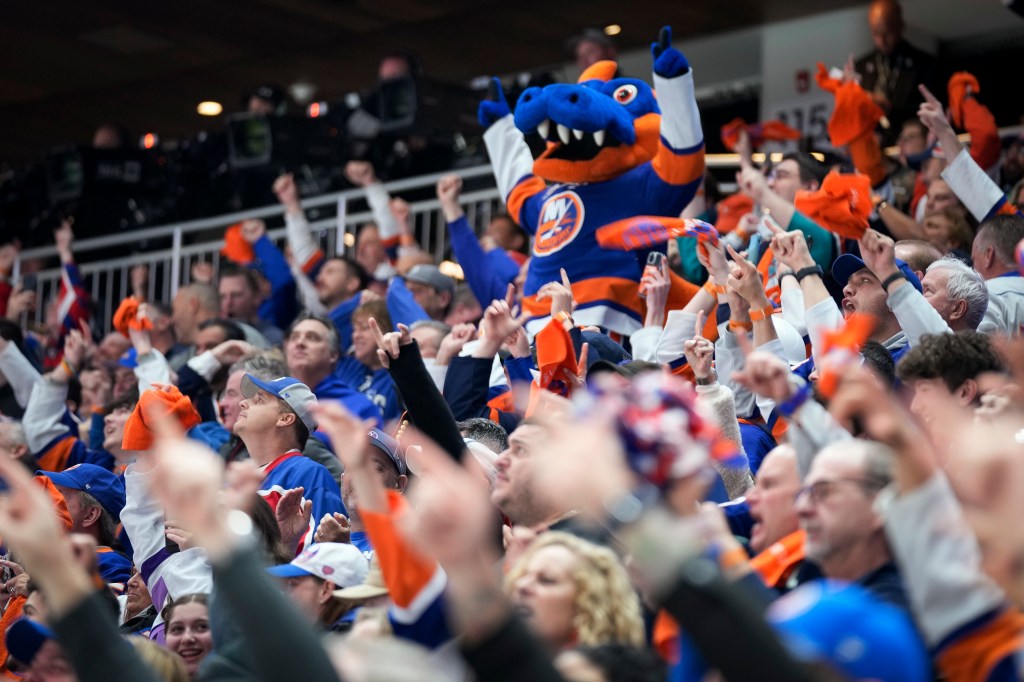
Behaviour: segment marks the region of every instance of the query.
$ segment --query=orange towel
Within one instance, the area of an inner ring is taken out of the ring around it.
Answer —
[[[736,229],[742,217],[752,212],[755,204],[751,198],[741,193],[736,193],[716,203],[717,217],[715,227],[719,234],[728,234]]]
[[[835,104],[833,114],[829,122],[829,134],[833,145],[837,147],[845,146],[856,139],[873,132],[875,126],[885,113],[857,83],[852,81],[845,82],[829,77],[827,67],[819,62],[816,80],[821,88],[835,95]]]
[[[976,77],[968,72],[961,71],[953,74],[947,84],[950,117],[954,126],[958,128],[963,128],[963,106],[970,88],[972,94],[980,93],[980,86]]]
[[[144,392],[125,425],[122,447],[126,450],[138,451],[150,449],[153,445],[154,433],[150,425],[163,418],[171,416],[177,420],[184,432],[201,422],[201,418],[189,398],[181,394],[177,387],[168,385],[158,385]]]
[[[253,247],[242,235],[242,229],[241,222],[228,227],[225,232],[225,242],[220,252],[223,256],[236,263],[242,265],[247,265],[251,263],[255,260],[255,255]]]
[[[134,296],[130,296],[122,300],[117,310],[115,311],[112,322],[114,329],[128,338],[130,329],[139,330],[148,330],[152,329],[152,323],[148,318],[138,319],[137,316],[140,303]]]
[[[767,141],[799,140],[802,136],[799,131],[777,120],[771,120],[760,123],[748,124],[741,118],[738,117],[721,127],[721,139],[728,150],[734,150],[739,139],[740,132],[745,129],[754,149]]]
[[[825,178],[820,189],[816,191],[799,190],[796,194],[795,201],[796,209],[821,226],[843,237],[860,240],[868,226],[868,217],[872,211],[871,190],[871,182],[867,175],[859,174],[841,174],[833,170]]]

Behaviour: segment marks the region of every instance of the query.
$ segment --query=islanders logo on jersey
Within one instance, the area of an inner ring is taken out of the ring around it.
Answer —
[[[584,220],[584,207],[581,199],[574,191],[561,191],[548,198],[544,203],[540,211],[539,225],[535,235],[533,250],[535,255],[543,257],[558,252],[578,236]]]

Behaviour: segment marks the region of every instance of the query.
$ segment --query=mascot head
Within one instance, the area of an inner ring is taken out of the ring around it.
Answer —
[[[582,72],[577,84],[553,84],[543,88],[533,87],[523,92],[516,105],[514,119],[516,127],[526,135],[537,134],[547,143],[547,148],[535,161],[533,170],[535,175],[554,182],[582,183],[608,180],[651,160],[655,154],[659,138],[660,112],[653,89],[641,80],[629,78],[613,78],[617,67],[614,61],[600,61]]]

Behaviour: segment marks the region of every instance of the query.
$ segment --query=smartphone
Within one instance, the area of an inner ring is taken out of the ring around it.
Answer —
[[[27,274],[22,277],[21,282],[23,291],[33,291],[37,290],[38,284],[38,280],[36,274]]]
[[[660,252],[652,251],[648,256],[644,272],[645,274],[652,269],[660,272],[662,267],[662,262],[666,259],[666,255]],[[646,289],[645,282],[642,280],[639,287],[638,293],[641,298],[646,298]]]

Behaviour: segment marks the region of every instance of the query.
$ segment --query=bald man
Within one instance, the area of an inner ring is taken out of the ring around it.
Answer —
[[[868,23],[875,49],[857,60],[856,68],[862,79],[861,83],[864,88],[883,109],[890,120],[891,126],[883,132],[884,144],[889,145],[894,144],[904,121],[915,116],[921,97],[917,89],[918,83],[924,83],[934,92],[944,91],[941,83],[937,81],[938,67],[935,58],[913,46],[903,38],[904,24],[901,7],[896,0],[874,0],[868,7]]]

